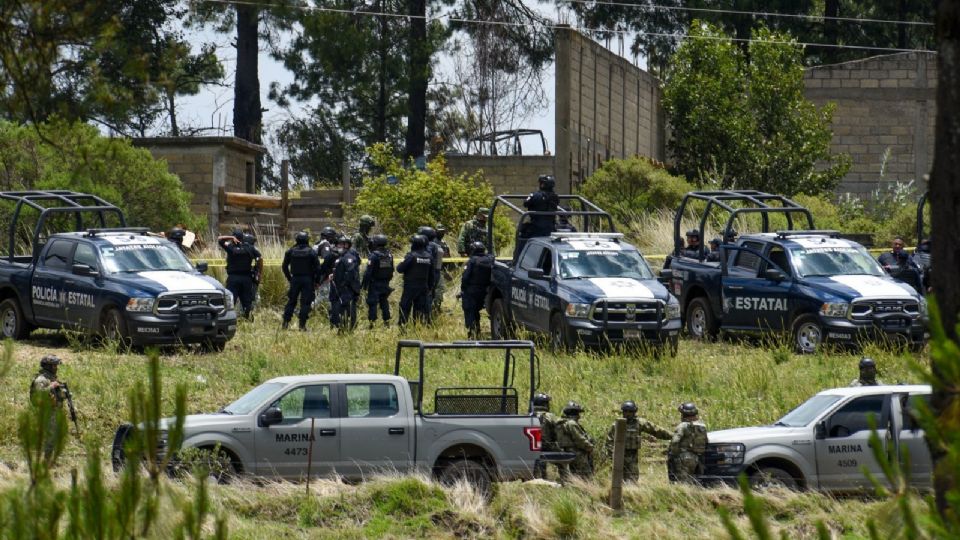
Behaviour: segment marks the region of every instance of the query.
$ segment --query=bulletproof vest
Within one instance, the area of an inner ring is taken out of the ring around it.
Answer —
[[[226,264],[226,272],[229,274],[250,274],[252,263],[255,257],[251,246],[247,244],[232,243],[227,249]]]
[[[290,256],[290,270],[291,274],[296,276],[309,275],[313,275],[316,270],[317,264],[317,256],[313,249],[305,245],[292,247],[288,252]]]
[[[641,435],[639,419],[635,417],[633,418],[628,418],[626,422],[625,446],[623,447],[627,450],[638,450],[641,445]]]
[[[466,285],[470,286],[485,287],[491,284],[491,277],[494,258],[489,255],[483,255],[481,256],[471,256],[468,265],[471,265],[471,272],[468,283]]]
[[[413,258],[412,263],[407,269],[404,276],[404,285],[413,287],[420,286],[427,286],[429,277],[433,269],[433,256],[426,249],[407,253],[407,258]]]
[[[919,267],[925,271],[930,269],[931,265],[931,254],[924,252],[918,252],[920,251],[914,253],[913,257],[915,262]]]
[[[390,253],[384,250],[374,251],[370,259],[370,264],[374,265],[373,276],[374,280],[388,281],[392,278],[394,271],[393,259]]]
[[[527,208],[531,211],[557,211],[559,200],[555,192],[539,191],[531,195],[528,200]]]
[[[334,279],[338,285],[345,284],[353,272],[357,270],[359,266],[359,257],[352,251],[348,251],[339,258],[335,264]]]
[[[688,451],[696,454],[701,455],[705,452],[707,441],[707,431],[705,425],[698,420],[693,422],[685,422],[686,425],[682,436],[679,445],[681,451]]]
[[[326,259],[327,255],[331,252],[333,248],[332,244],[328,241],[324,239],[316,244],[315,248],[319,256],[320,260]]]

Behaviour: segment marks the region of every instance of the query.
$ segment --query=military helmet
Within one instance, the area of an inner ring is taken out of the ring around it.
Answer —
[[[421,234],[416,234],[411,237],[411,250],[421,250],[426,248],[428,242],[427,237]]]
[[[352,239],[346,235],[342,234],[337,237],[336,242],[338,244],[346,244],[350,246],[352,246]]]
[[[479,241],[474,241],[469,246],[471,255],[484,255],[486,252],[486,247],[484,243]]]
[[[429,226],[424,225],[418,228],[417,233],[426,237],[429,241],[433,241],[436,237],[436,232],[434,228]]]
[[[309,243],[309,234],[305,231],[300,231],[296,232],[295,239],[296,244],[301,245],[305,245]]]
[[[434,227],[438,237],[441,237],[445,235],[447,231],[443,224],[439,223]]]
[[[243,241],[243,230],[239,228],[237,228],[232,231],[232,236],[238,241]]]
[[[539,184],[542,189],[549,191],[553,190],[555,186],[555,178],[551,175],[540,175],[538,179]]]
[[[372,226],[375,224],[375,220],[372,216],[368,215],[362,215],[359,219],[359,224],[362,226]]]
[[[177,243],[181,243],[185,236],[185,230],[179,227],[175,227],[166,233],[166,238]]]
[[[696,406],[693,402],[688,402],[681,404],[678,408],[678,410],[682,415],[684,417],[698,416],[698,410]]]
[[[388,239],[386,235],[380,234],[376,234],[371,237],[370,242],[371,246],[375,248],[379,248],[386,247],[388,243]]]
[[[699,230],[695,229],[691,229],[686,232],[686,237],[690,237],[699,239],[700,238],[700,234]]]
[[[636,403],[632,400],[628,400],[621,404],[621,411],[624,413],[635,413],[638,411],[638,407]]]
[[[338,235],[337,231],[331,226],[327,226],[322,229],[321,228],[320,237],[330,242],[335,241]]]
[[[563,407],[563,415],[568,416],[578,416],[582,413],[584,409],[581,405],[574,401],[570,401]]]
[[[243,238],[243,243],[251,245],[255,245],[257,240],[255,235],[254,235],[250,233],[244,233]]]
[[[543,408],[549,408],[551,398],[548,394],[544,393],[536,393],[533,398],[532,403],[534,407]]]
[[[875,361],[871,358],[867,357],[863,357],[859,362],[859,369],[870,368],[876,368]]]
[[[482,217],[484,221],[485,220],[486,220],[489,215],[490,211],[489,208],[483,207],[479,207],[475,215],[475,217]]]
[[[41,368],[47,370],[51,370],[51,368],[54,368],[62,363],[61,359],[55,355],[49,354],[51,355],[45,355],[41,358],[40,363]]]

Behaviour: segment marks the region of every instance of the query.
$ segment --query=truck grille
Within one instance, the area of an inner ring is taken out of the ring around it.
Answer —
[[[904,299],[877,300],[870,300],[854,301],[851,307],[850,318],[854,320],[869,320],[879,315],[898,314],[902,314],[912,319],[918,317],[920,312],[919,304],[916,300]]]
[[[663,305],[660,301],[640,300],[598,300],[594,304],[591,315],[593,321],[601,323],[607,322],[612,323],[656,323],[661,321],[664,315]]]
[[[182,310],[194,307],[203,307],[210,306],[223,313],[225,306],[224,295],[220,292],[205,292],[203,293],[177,293],[161,295],[157,300],[156,309],[157,314],[179,314]]]

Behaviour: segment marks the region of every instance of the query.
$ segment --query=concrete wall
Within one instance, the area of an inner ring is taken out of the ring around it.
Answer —
[[[814,67],[807,70],[804,77],[806,97],[819,105],[829,102],[837,103],[834,114],[832,152],[849,154],[853,160],[851,169],[837,190],[864,195],[877,188],[885,156],[888,152],[882,183],[915,180],[919,189],[925,189],[923,174],[928,174],[933,162],[935,117],[936,55],[932,53],[902,53],[831,65]]]
[[[471,174],[482,170],[485,180],[492,184],[495,194],[525,194],[537,190],[537,179],[542,174],[556,174],[554,167],[555,161],[553,156],[447,156],[447,163],[450,170],[456,174]]]

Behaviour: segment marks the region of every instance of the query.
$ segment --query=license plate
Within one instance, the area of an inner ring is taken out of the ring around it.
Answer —
[[[630,330],[628,329],[623,331],[623,339],[641,339],[641,330]]]

